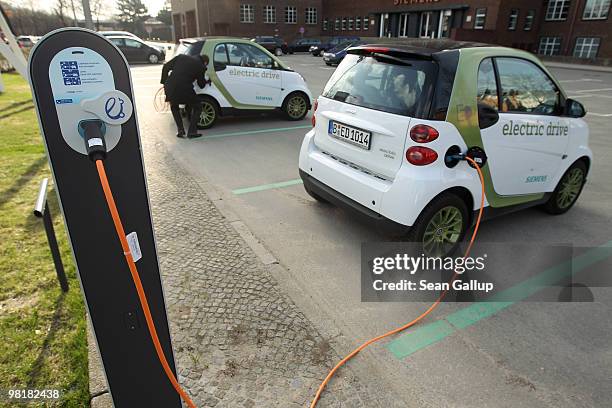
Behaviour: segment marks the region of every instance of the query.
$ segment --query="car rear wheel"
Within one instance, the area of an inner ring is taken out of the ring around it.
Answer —
[[[149,63],[153,64],[157,64],[159,62],[159,58],[156,54],[152,53],[150,55],[149,53],[148,59],[147,57]]]
[[[586,164],[582,161],[577,161],[568,169],[562,177],[549,200],[543,207],[546,212],[556,215],[567,212],[576,202],[581,192],[586,180],[587,169]]]
[[[295,121],[303,119],[306,115],[309,109],[308,104],[308,100],[306,96],[302,93],[296,92],[288,96],[283,103],[282,109],[285,114],[289,120]]]
[[[278,56],[282,56],[283,54],[283,52],[281,48],[276,48],[274,52],[275,55]]]
[[[219,109],[217,103],[212,98],[208,97],[204,97],[201,102],[202,104],[202,112],[198,121],[197,126],[198,129],[208,129],[212,127],[218,119],[219,115]]]
[[[438,257],[442,257],[451,256],[457,249],[464,236],[468,226],[468,211],[465,202],[459,197],[450,193],[443,193],[428,204],[419,216],[409,232],[404,238],[407,241],[416,243],[417,249],[427,256]]]

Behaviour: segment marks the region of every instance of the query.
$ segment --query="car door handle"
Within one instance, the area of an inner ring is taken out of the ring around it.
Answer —
[[[348,113],[353,114],[353,115],[357,113],[356,110],[348,109],[346,109],[345,112]]]

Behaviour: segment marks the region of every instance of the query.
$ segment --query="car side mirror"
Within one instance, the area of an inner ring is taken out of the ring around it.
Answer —
[[[586,110],[582,104],[574,99],[568,98],[565,102],[565,115],[571,117],[578,118],[583,118],[586,114]]]
[[[218,62],[214,62],[214,69],[216,72],[221,71],[225,69],[226,69],[227,65],[224,63]]]
[[[499,121],[499,115],[497,110],[489,105],[484,103],[478,103],[478,111],[479,129],[485,129],[494,125]]]

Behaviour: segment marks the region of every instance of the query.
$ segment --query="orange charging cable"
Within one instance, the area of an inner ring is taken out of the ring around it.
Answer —
[[[338,370],[346,363],[364,349],[375,342],[403,331],[418,323],[428,315],[439,305],[446,295],[447,291],[446,289],[430,307],[415,319],[404,325],[367,341],[358,347],[336,364],[320,385],[312,402],[309,408],[315,408],[319,400],[322,393],[329,382]],[[464,254],[464,258],[468,256],[471,250],[476,237],[481,220],[484,207],[485,192],[483,175],[479,165],[470,157],[465,156],[465,159],[472,163],[478,172],[481,184],[481,197],[480,208],[472,235],[468,246]],[[457,273],[455,272],[450,280],[451,284],[455,280]]]
[[[186,403],[189,408],[196,408],[196,406],[188,395],[182,388],[178,382],[168,363],[158,337],[155,325],[150,310],[144,289],[141,282],[139,274],[128,244],[120,216],[115,203],[102,160],[96,160],[95,162],[108,207],[111,214],[117,235],[119,239],[131,273],[132,279],[135,285],[140,303],[144,313],[149,333],[152,340],[159,360],[167,377],[176,391]]]

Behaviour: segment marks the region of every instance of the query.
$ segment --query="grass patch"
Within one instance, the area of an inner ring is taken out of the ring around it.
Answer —
[[[55,191],[49,190],[48,198],[58,240],[70,286],[68,294],[62,294],[58,284],[42,221],[34,217],[32,211],[42,177],[51,177],[28,83],[16,74],[2,74],[6,90],[0,96],[0,277],[0,389],[16,388],[61,389],[62,397],[58,402],[41,405],[31,404],[27,406],[86,407],[89,403],[87,347],[85,309]],[[0,400],[0,407],[16,406]]]

